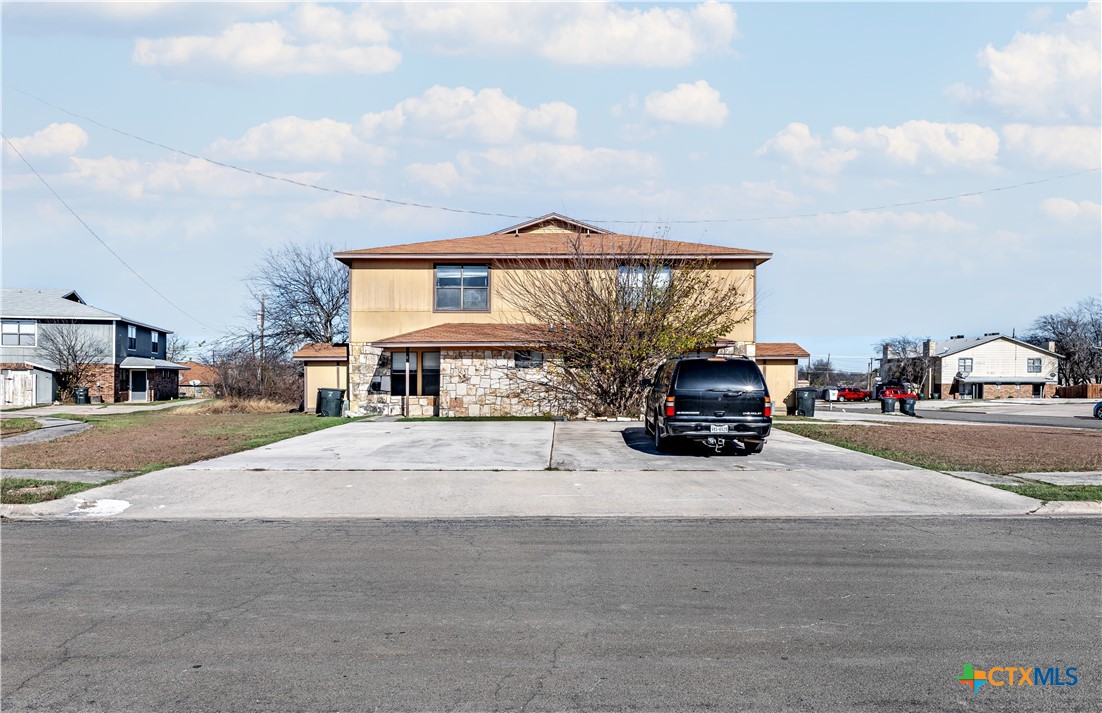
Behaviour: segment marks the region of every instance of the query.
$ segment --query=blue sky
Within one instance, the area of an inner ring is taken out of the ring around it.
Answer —
[[[600,4],[370,4],[198,3],[3,3],[3,133],[96,233],[187,316],[153,292],[97,243],[6,146],[3,161],[3,285],[76,288],[88,301],[200,340],[243,320],[244,278],[265,249],[287,242],[329,241],[345,249],[480,234],[518,222],[514,219],[411,208],[310,190],[229,170],[113,132],[86,119],[195,155],[354,193],[489,213],[534,216],[556,211],[616,230],[769,251],[776,256],[759,270],[759,341],[797,341],[816,355],[832,353],[842,366],[863,367],[874,341],[895,334],[938,337],[1026,329],[1034,318],[1102,291],[1100,4],[1089,4]],[[944,201],[867,211],[858,210],[1034,182],[1043,183]]]

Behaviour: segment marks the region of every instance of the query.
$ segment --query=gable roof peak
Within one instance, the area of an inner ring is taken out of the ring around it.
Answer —
[[[610,234],[612,232],[580,221],[561,214],[552,212],[540,217],[536,218],[491,233],[497,235],[530,233],[537,232],[555,232],[589,234]]]

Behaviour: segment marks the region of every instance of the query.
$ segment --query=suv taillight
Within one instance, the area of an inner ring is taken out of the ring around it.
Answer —
[[[672,395],[666,398],[665,405],[665,414],[667,417],[671,417],[675,415],[675,399]]]
[[[771,417],[772,413],[773,407],[771,399],[766,398],[764,408],[764,417]]]

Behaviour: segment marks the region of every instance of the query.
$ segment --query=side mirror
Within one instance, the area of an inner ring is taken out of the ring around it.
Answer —
[[[649,388],[652,384],[652,380],[648,378],[645,378],[639,381],[641,387],[645,388]]]

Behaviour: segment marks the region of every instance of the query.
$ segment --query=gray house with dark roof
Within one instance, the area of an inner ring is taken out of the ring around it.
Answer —
[[[2,400],[5,405],[27,405],[50,403],[57,399],[59,364],[52,360],[43,343],[43,337],[64,325],[78,329],[84,339],[96,345],[96,358],[89,360],[96,365],[86,383],[78,384],[89,389],[90,395],[106,402],[163,400],[178,397],[178,371],[187,368],[165,359],[169,330],[125,317],[87,304],[74,290],[6,288],[0,291],[0,320],[2,324],[0,343],[0,374],[3,378]]]

